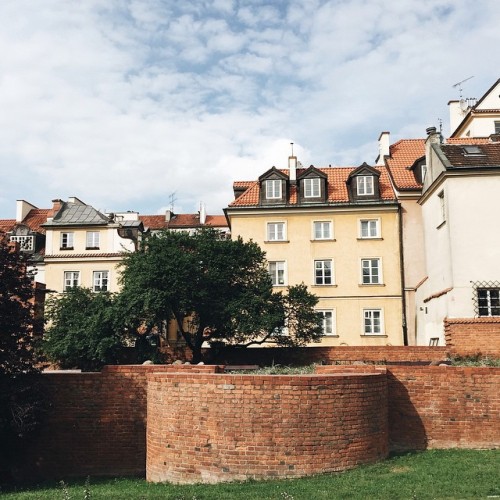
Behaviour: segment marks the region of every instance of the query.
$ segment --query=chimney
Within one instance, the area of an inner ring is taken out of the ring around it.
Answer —
[[[173,215],[173,212],[170,210],[166,210],[165,215],[165,220],[166,222],[170,222],[171,219]]]
[[[52,210],[52,214],[54,217],[58,213],[62,206],[63,202],[61,199],[56,199],[52,200],[53,205]]]
[[[16,222],[22,222],[28,214],[32,209],[38,208],[24,200],[17,200],[16,203]]]
[[[204,203],[200,202],[199,220],[201,225],[204,225],[206,221],[206,211]]]
[[[383,166],[385,162],[384,161],[385,157],[390,155],[390,132],[385,131],[380,134],[378,141],[379,141],[379,155],[377,159],[376,166]]]
[[[466,115],[469,110],[468,102],[463,99],[459,100],[452,100],[448,102],[450,117],[450,138],[458,127]]]
[[[290,179],[291,183],[296,183],[296,179],[297,179],[296,175],[297,167],[297,157],[295,156],[289,156],[288,159],[289,177],[289,181]]]

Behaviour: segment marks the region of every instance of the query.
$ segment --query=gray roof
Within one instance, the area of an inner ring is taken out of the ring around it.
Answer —
[[[48,221],[44,226],[55,225],[105,225],[111,222],[109,218],[92,207],[93,206],[78,203],[64,202],[57,214],[53,217],[52,221]]]

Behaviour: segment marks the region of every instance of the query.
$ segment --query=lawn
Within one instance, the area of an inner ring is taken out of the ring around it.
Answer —
[[[85,480],[67,480],[63,482],[47,484],[15,491],[3,490],[0,495],[4,500],[24,500],[129,499],[143,499],[212,500],[231,499],[259,500],[272,499],[286,500],[305,499],[429,499],[500,498],[500,450],[432,450],[395,456],[378,464],[363,466],[342,473],[328,474],[292,480],[252,481],[240,483],[226,483],[215,485],[187,485],[151,484],[142,479],[132,478],[106,479],[88,478],[87,485]]]

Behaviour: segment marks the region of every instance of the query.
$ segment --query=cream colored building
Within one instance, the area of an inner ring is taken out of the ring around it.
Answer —
[[[276,290],[284,290],[289,285],[303,283],[320,299],[316,309],[323,315],[324,345],[403,345],[403,321],[399,215],[398,204],[386,170],[372,167],[365,164],[357,168],[330,167],[326,168],[298,168],[296,157],[290,157],[288,170],[279,170],[273,167],[254,182],[235,182],[234,187],[236,198],[226,210],[233,238],[240,236],[246,241],[253,240],[266,252],[270,273]]]

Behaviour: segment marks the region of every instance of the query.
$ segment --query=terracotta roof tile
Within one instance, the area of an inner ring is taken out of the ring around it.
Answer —
[[[16,223],[16,219],[0,219],[0,232],[7,232],[11,231]]]
[[[32,231],[40,233],[45,235],[45,229],[40,225],[46,222],[49,215],[50,209],[31,209],[27,215],[21,223],[29,227]],[[0,219],[0,231],[5,232],[11,231],[17,223],[15,219]]]
[[[500,143],[489,143],[487,144],[481,144],[477,146],[478,153],[471,152],[467,152],[462,145],[451,145],[445,144],[441,145],[441,149],[454,168],[467,167],[477,168],[484,167],[500,167]]]
[[[489,138],[485,137],[481,137],[479,138],[450,138],[446,139],[446,144],[467,144],[471,145],[478,144],[485,144],[489,143]]]
[[[425,155],[425,139],[402,139],[389,147],[390,155],[386,160],[386,164],[389,170],[394,183],[397,189],[420,189],[422,185],[418,183],[412,171],[409,169],[415,161]]]
[[[348,203],[349,199],[346,181],[351,173],[358,167],[328,167],[317,169],[327,175],[328,190],[327,203]],[[230,203],[230,207],[258,206],[260,201],[260,188],[258,180],[250,183],[248,189],[237,199]],[[380,180],[380,192],[382,200],[388,201],[395,200],[395,195],[390,183],[389,177],[385,168],[373,167],[381,173]],[[296,186],[292,186],[290,192],[288,205],[294,205],[298,203]],[[304,169],[297,169],[297,178],[306,170]],[[288,175],[288,170],[280,170],[284,173]]]
[[[166,222],[165,215],[140,215],[138,219],[143,222],[144,226],[153,230],[166,229],[194,228],[206,226],[215,227],[227,227],[228,224],[224,215],[207,215],[206,220],[204,225],[200,223],[199,214],[174,214],[170,220]]]

